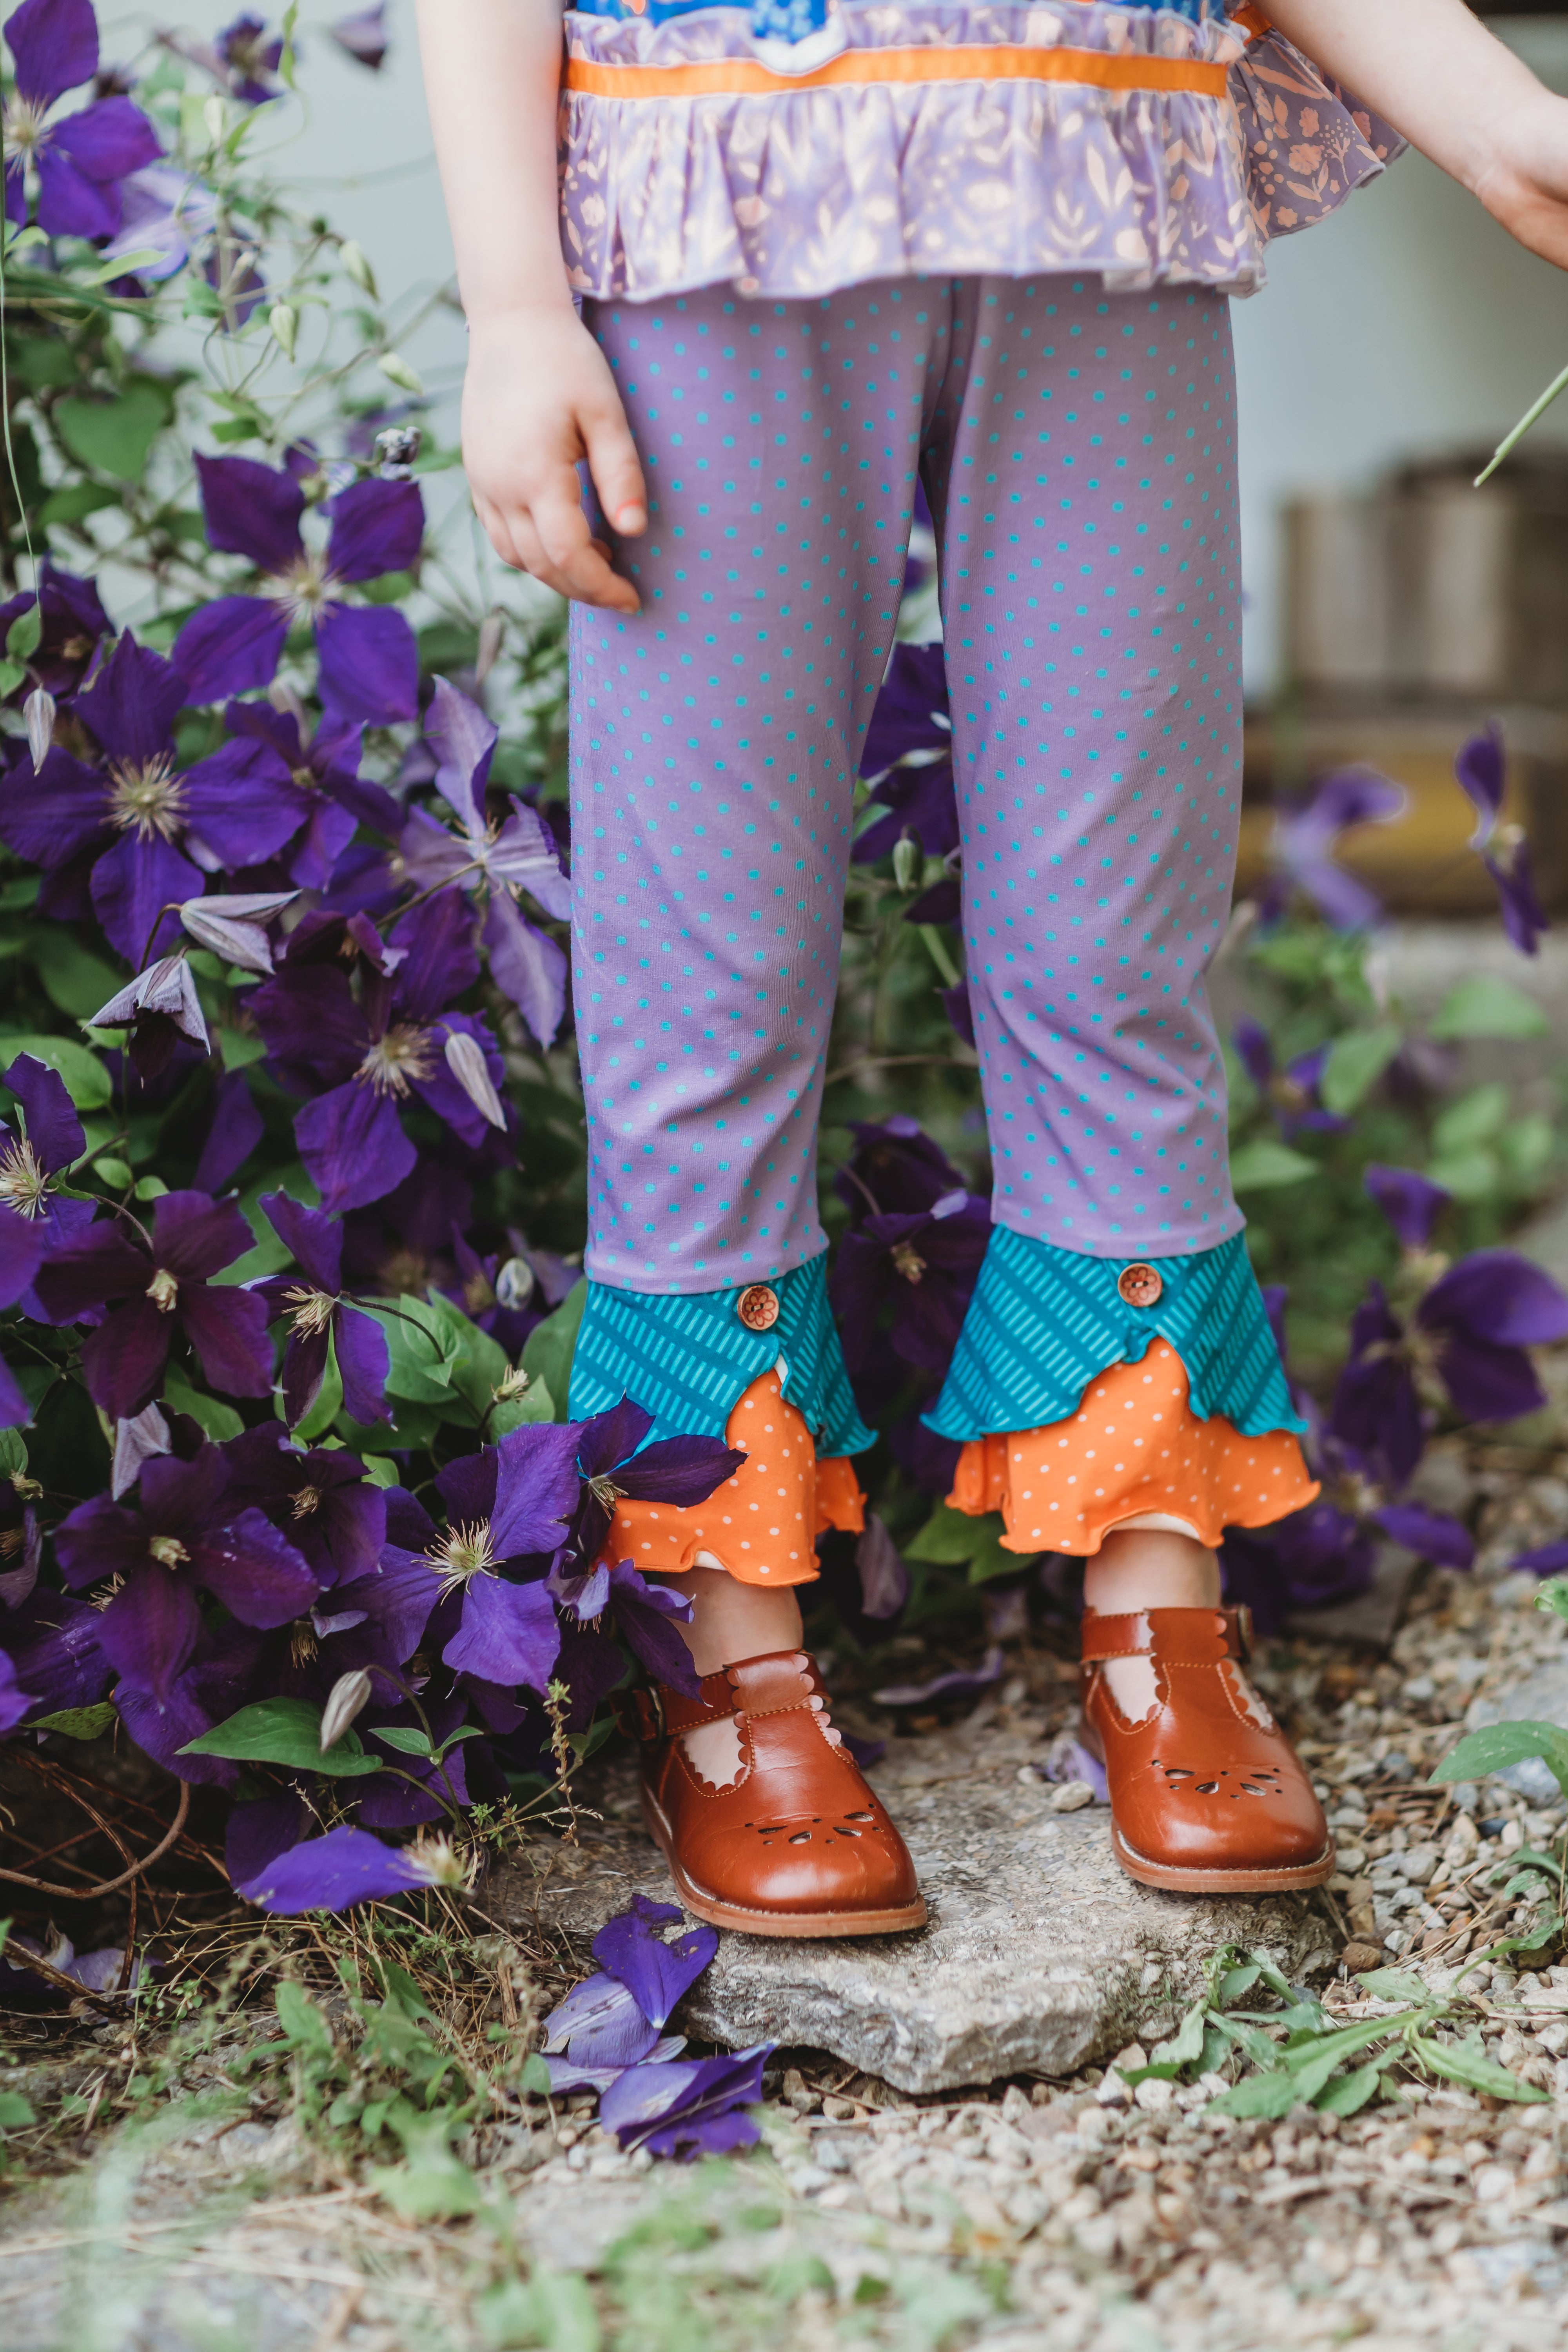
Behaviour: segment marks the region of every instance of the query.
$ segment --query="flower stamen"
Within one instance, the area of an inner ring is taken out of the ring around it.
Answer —
[[[378,1094],[390,1094],[399,1099],[406,1097],[413,1081],[429,1076],[435,1065],[427,1032],[415,1024],[396,1024],[370,1045],[354,1075],[357,1080],[371,1084]]]
[[[110,822],[123,833],[133,829],[139,841],[147,842],[155,837],[173,843],[183,828],[186,816],[184,782],[174,773],[172,755],[164,753],[142,763],[114,763],[110,767]]]
[[[144,1295],[152,1301],[160,1312],[167,1314],[174,1310],[178,1294],[178,1278],[170,1271],[160,1268],[156,1272]]]
[[[316,1336],[329,1327],[337,1301],[334,1296],[312,1287],[301,1286],[289,1289],[283,1295],[283,1304],[291,1310],[293,1331],[302,1337]]]
[[[910,1241],[903,1241],[895,1245],[890,1253],[892,1262],[897,1271],[909,1282],[918,1285],[927,1268],[925,1260],[921,1259]]]
[[[190,1554],[179,1538],[170,1536],[153,1537],[149,1541],[148,1548],[150,1556],[160,1564],[171,1570],[189,1562]]]
[[[440,1577],[443,1599],[480,1574],[493,1576],[498,1573],[489,1522],[482,1521],[456,1525],[426,1552],[426,1557]]]
[[[0,1201],[26,1218],[37,1218],[42,1212],[50,1179],[38,1161],[33,1145],[25,1139],[10,1140],[0,1152]]]

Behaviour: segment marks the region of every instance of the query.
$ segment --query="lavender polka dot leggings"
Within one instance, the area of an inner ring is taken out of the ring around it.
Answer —
[[[1234,384],[1226,300],[1205,290],[1107,295],[1096,281],[963,278],[868,283],[821,299],[749,302],[718,288],[650,304],[586,304],[584,316],[610,362],[647,476],[650,526],[617,557],[643,599],[637,617],[572,609],[574,971],[589,1139],[590,1275],[624,1289],[682,1295],[784,1274],[822,1250],[814,1161],[859,751],[892,641],[918,473],[936,520],[963,855],[964,944],[994,1172],[994,1218],[1021,1234],[1094,1256],[1206,1250],[1241,1228],[1227,1179],[1224,1076],[1204,982],[1228,910],[1237,836],[1241,725]]]

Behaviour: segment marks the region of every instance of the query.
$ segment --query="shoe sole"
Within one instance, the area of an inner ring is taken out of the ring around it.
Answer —
[[[1120,1866],[1135,1881],[1162,1890],[1198,1894],[1262,1894],[1310,1889],[1324,1883],[1336,1870],[1336,1854],[1331,1840],[1321,1855],[1309,1864],[1285,1866],[1242,1865],[1227,1868],[1195,1868],[1169,1865],[1151,1860],[1129,1846],[1113,1822],[1111,1827],[1112,1848]]]
[[[923,1896],[910,1905],[890,1909],[858,1912],[792,1912],[763,1910],[723,1902],[697,1889],[684,1874],[676,1856],[670,1827],[646,1785],[639,1792],[645,1826],[661,1851],[683,1906],[706,1923],[758,1937],[783,1938],[839,1938],[901,1933],[925,1927],[928,1914]]]

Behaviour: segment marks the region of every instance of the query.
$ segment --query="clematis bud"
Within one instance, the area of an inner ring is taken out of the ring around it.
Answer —
[[[381,479],[391,481],[406,481],[412,478],[413,465],[419,453],[422,436],[416,427],[404,425],[385,428],[375,436],[374,446],[378,460],[377,471]]]
[[[183,1035],[210,1053],[210,1041],[192,973],[183,953],[161,958],[108,1002],[84,1026],[129,1029],[131,1057],[143,1078],[157,1076],[172,1057],[177,1037]]]
[[[506,1124],[505,1109],[489,1076],[482,1048],[467,1032],[453,1030],[447,1033],[445,1047],[446,1063],[461,1087],[489,1124],[504,1130]]]
[[[384,352],[378,355],[378,364],[383,373],[394,384],[417,397],[424,395],[425,388],[422,379],[408,362],[396,352]]]
[[[323,1710],[319,1737],[321,1752],[324,1755],[336,1745],[371,1697],[373,1687],[371,1675],[362,1668],[343,1674],[333,1685]]]
[[[537,1286],[533,1268],[526,1258],[514,1255],[504,1262],[495,1276],[494,1290],[498,1306],[515,1312],[527,1306]]]
[[[197,942],[248,971],[269,977],[273,971],[269,942],[262,927],[300,895],[295,890],[263,894],[221,894],[185,900],[180,908],[182,925]]]
[[[170,1454],[172,1442],[168,1425],[157,1404],[153,1402],[133,1417],[122,1417],[117,1422],[111,1475],[111,1497],[117,1501],[137,1483],[144,1460]]]
[[[378,290],[373,268],[362,247],[355,239],[344,240],[340,249],[340,257],[346,275],[374,299],[378,299]]]
[[[41,769],[52,743],[57,705],[53,697],[45,688],[38,686],[28,695],[23,706],[29,748],[35,773]]]
[[[479,634],[475,674],[476,684],[481,687],[499,656],[504,638],[506,617],[500,611],[493,611],[486,615]]]
[[[269,313],[269,324],[272,335],[288,358],[294,358],[298,324],[298,314],[290,304],[279,302],[272,307]]]
[[[906,833],[893,845],[892,858],[895,884],[902,891],[911,891],[919,885],[923,865],[923,854],[920,844]]]

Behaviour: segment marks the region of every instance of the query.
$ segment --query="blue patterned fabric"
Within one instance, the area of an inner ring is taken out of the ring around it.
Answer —
[[[569,1413],[575,1420],[610,1409],[626,1396],[655,1417],[647,1442],[688,1434],[723,1436],[731,1412],[752,1381],[784,1360],[784,1394],[804,1416],[821,1459],[861,1452],[876,1442],[857,1410],[826,1292],[826,1252],[770,1282],[780,1301],[780,1316],[770,1330],[754,1332],[741,1322],[736,1307],[745,1286],[694,1295],[656,1297],[591,1281],[571,1370]]]
[[[756,37],[799,41],[827,23],[826,0],[733,0],[733,4],[752,16],[752,29]],[[640,18],[654,25],[731,4],[731,0],[645,0],[645,5],[633,8],[626,0],[573,0],[573,12],[595,17]],[[1126,0],[1127,6],[1144,11],[1157,9],[1197,23],[1226,14],[1225,0]]]
[[[1294,1410],[1267,1312],[1240,1234],[1208,1251],[1177,1257],[1100,1258],[1079,1255],[999,1226],[994,1228],[946,1381],[926,1425],[943,1437],[960,1440],[1047,1426],[1075,1413],[1089,1381],[1115,1363],[1141,1361],[1156,1335],[1176,1349],[1187,1371],[1191,1409],[1202,1420],[1218,1413],[1247,1437],[1281,1429],[1300,1433],[1308,1426]],[[1153,1307],[1132,1307],[1121,1299],[1116,1281],[1126,1264],[1152,1265],[1163,1282],[1162,1297]]]

